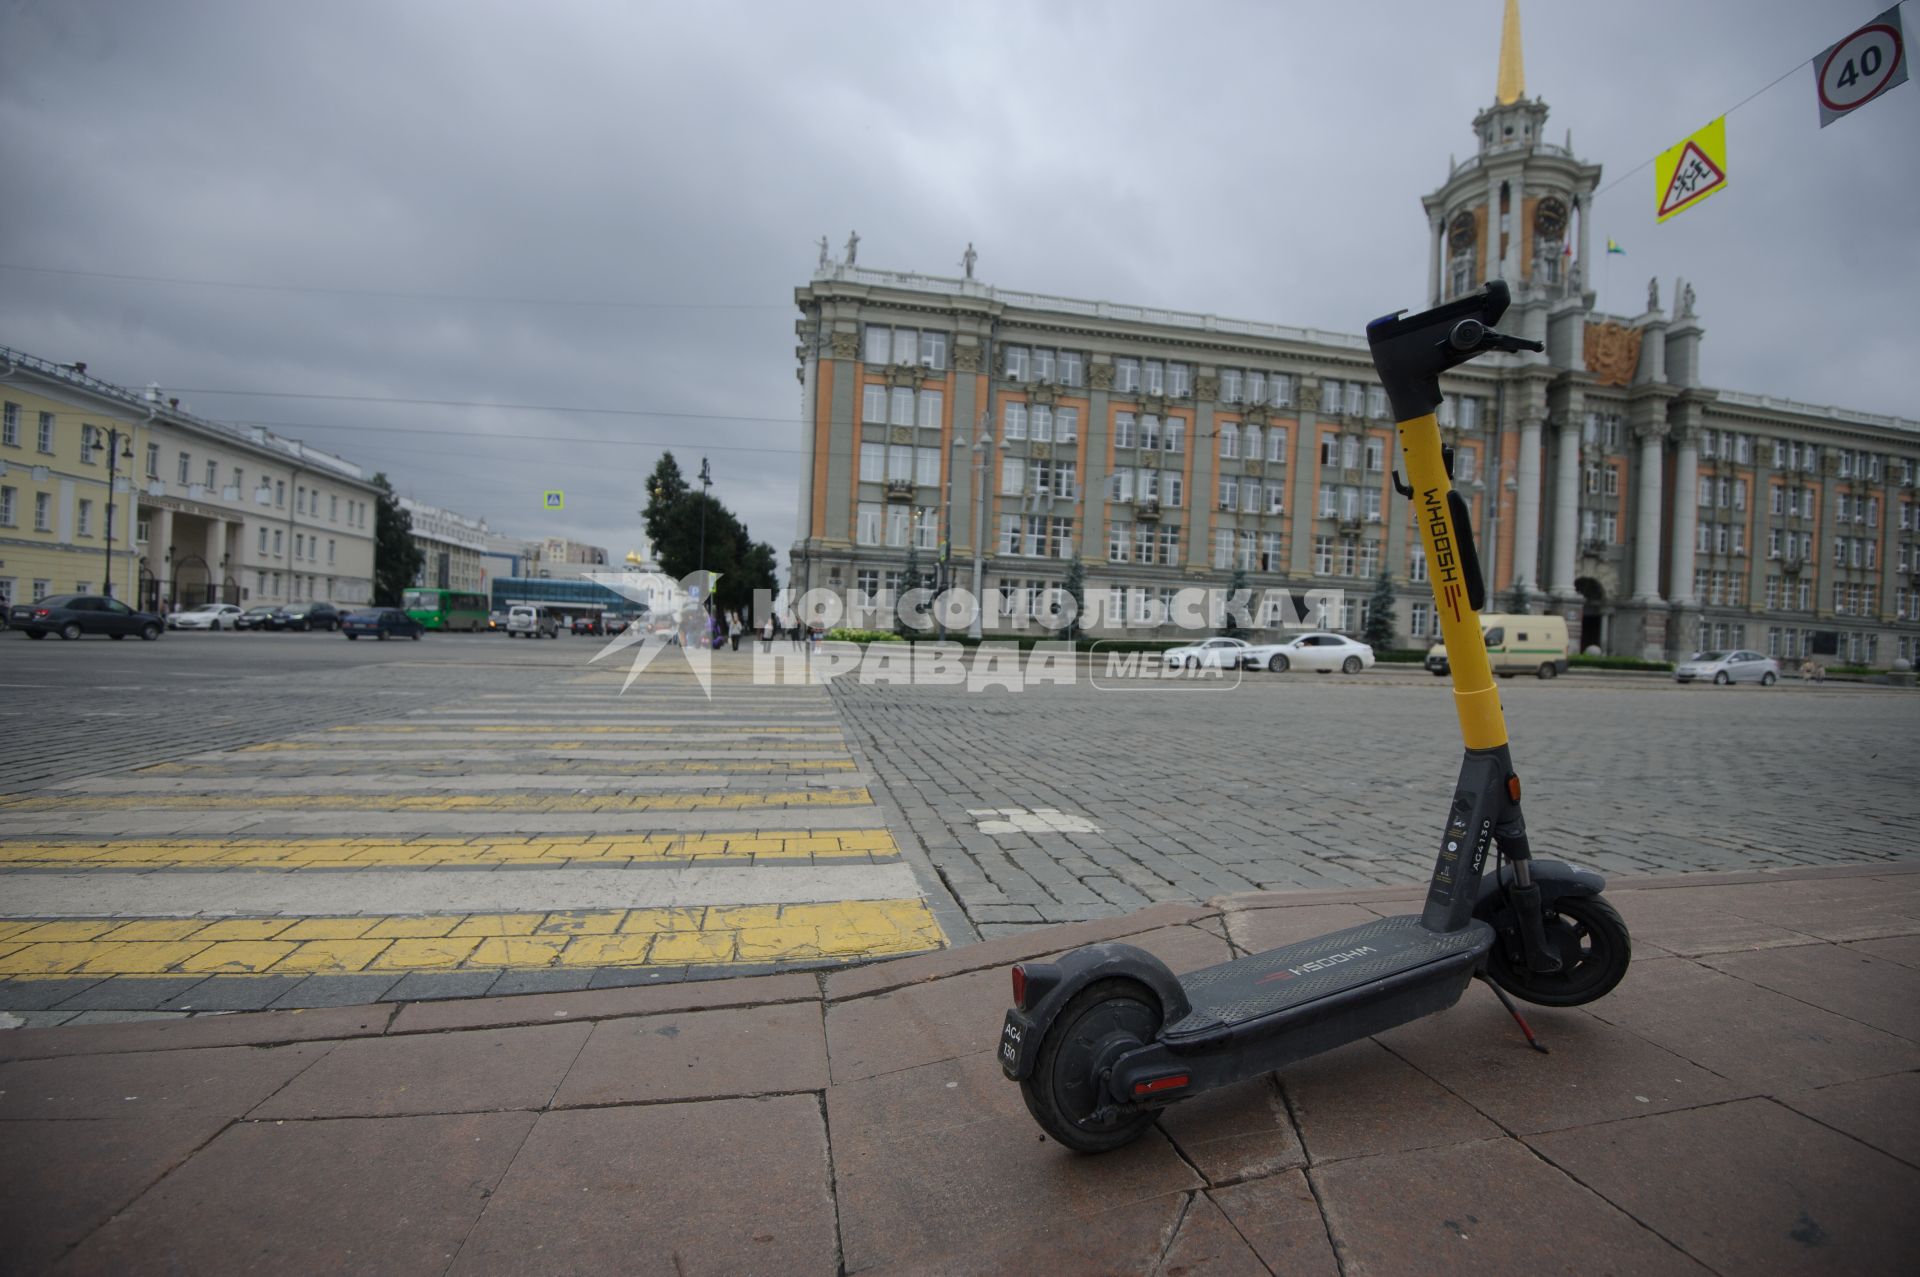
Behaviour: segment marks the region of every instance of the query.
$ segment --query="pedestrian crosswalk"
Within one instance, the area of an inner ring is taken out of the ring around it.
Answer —
[[[122,987],[128,1007],[167,1009],[244,1005],[249,981],[276,1006],[374,998],[627,984],[783,964],[826,964],[933,949],[948,943],[922,883],[889,830],[821,686],[756,687],[745,660],[714,663],[710,696],[689,674],[658,666],[621,696],[619,675],[590,670],[541,687],[487,692],[438,707],[233,746],[0,798],[0,983],[104,983],[88,989],[89,1006],[111,1006]]]

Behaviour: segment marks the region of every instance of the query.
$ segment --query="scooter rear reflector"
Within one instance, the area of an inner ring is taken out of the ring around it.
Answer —
[[[1026,973],[1022,965],[1014,965],[1011,970],[1012,991],[1014,1004],[1024,1010],[1026,1006],[1025,998],[1027,983]]]
[[[1136,1098],[1144,1096],[1187,1087],[1190,1083],[1190,1075],[1182,1074],[1148,1080],[1136,1083],[1132,1089],[1132,1093]]]

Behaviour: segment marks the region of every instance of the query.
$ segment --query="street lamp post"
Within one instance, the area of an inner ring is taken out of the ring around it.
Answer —
[[[707,493],[711,483],[711,473],[708,459],[703,456],[699,478],[702,485],[702,494],[699,545],[697,566],[702,575],[702,605],[704,610],[711,614],[711,574],[706,570],[704,553],[707,509],[708,500]]]
[[[957,432],[951,444],[956,455],[948,463],[942,511],[943,527],[935,605],[938,623],[938,639],[944,643],[947,636],[945,613],[942,598],[951,588],[951,569],[953,522],[952,500],[954,471],[959,467],[961,450],[967,446],[967,438]]]
[[[106,507],[106,529],[104,574],[105,594],[113,598],[112,557],[114,535],[115,505],[114,498],[117,481],[117,461],[122,458],[132,461],[131,432],[122,432],[116,427],[108,428],[109,480]]]
[[[982,637],[982,615],[984,611],[982,584],[984,543],[987,535],[987,481],[994,439],[987,425],[988,418],[982,416],[980,438],[973,444],[975,493],[976,500],[973,539],[972,591],[974,598],[974,608],[969,624],[969,637],[977,640]]]

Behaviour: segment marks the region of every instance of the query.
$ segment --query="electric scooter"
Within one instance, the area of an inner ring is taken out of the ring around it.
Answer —
[[[1442,823],[1438,852],[1421,914],[1385,918],[1179,976],[1152,955],[1128,944],[1097,944],[1073,950],[1052,963],[1024,963],[1011,969],[1014,1004],[1005,1017],[999,1051],[1003,1073],[1020,1084],[1027,1107],[1046,1133],[1070,1149],[1091,1153],[1119,1148],[1141,1135],[1160,1109],[1192,1095],[1258,1075],[1453,1006],[1476,975],[1485,978],[1536,1050],[1545,1050],[1507,995],[1548,1007],[1576,1006],[1601,998],[1620,982],[1631,958],[1630,938],[1620,915],[1601,897],[1605,880],[1594,871],[1531,856],[1504,720],[1479,621],[1486,590],[1465,501],[1451,487],[1452,458],[1436,424],[1440,373],[1483,353],[1543,349],[1540,344],[1493,331],[1511,301],[1506,283],[1495,280],[1476,294],[1409,317],[1402,311],[1367,325],[1371,356],[1393,406],[1409,480],[1393,483],[1413,504],[1447,649],[1465,756]]]

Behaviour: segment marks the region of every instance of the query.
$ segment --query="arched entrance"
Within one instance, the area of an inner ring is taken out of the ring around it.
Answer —
[[[139,564],[137,590],[137,601],[135,605],[138,610],[157,613],[161,607],[160,592],[160,583],[143,558]]]
[[[173,563],[170,593],[170,606],[176,609],[187,609],[218,600],[214,598],[211,572],[205,559],[198,555],[187,555]]]
[[[241,601],[241,589],[233,577],[227,575],[223,580],[220,596],[217,601],[238,606]]]
[[[1590,648],[1598,647],[1604,651],[1605,633],[1606,594],[1603,585],[1593,577],[1578,577],[1574,584],[1581,597],[1582,605],[1578,651],[1585,652]]]

